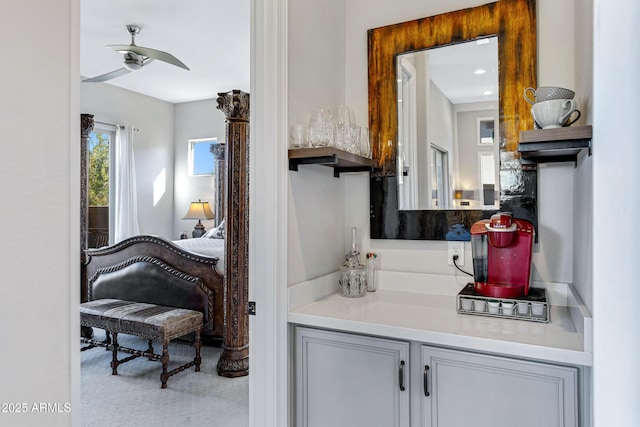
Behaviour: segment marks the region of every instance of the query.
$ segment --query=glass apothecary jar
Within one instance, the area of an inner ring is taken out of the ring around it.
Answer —
[[[340,286],[340,294],[344,297],[361,297],[367,294],[367,289],[366,270],[365,266],[359,266],[349,267],[343,266],[340,270],[341,273],[339,282]]]
[[[352,227],[352,246],[351,251],[346,254],[345,261],[340,269],[339,289],[341,296],[353,298],[366,296],[367,290],[367,273],[366,266],[360,262],[359,252],[357,251],[356,236],[356,228]]]

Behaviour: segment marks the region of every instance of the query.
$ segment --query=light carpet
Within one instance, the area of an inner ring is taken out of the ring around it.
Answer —
[[[160,389],[161,362],[139,357],[118,367],[118,376],[111,375],[111,352],[99,347],[81,352],[81,399],[82,407],[81,424],[86,427],[175,426],[245,427],[249,425],[248,386],[248,376],[237,378],[228,378],[217,376],[216,365],[221,352],[220,348],[203,346],[201,351],[202,361],[200,372],[195,372],[193,366],[168,378],[167,389]],[[169,349],[169,371],[193,359],[194,351],[193,346],[171,342]],[[142,350],[147,348],[147,340],[127,335],[118,335],[120,345]],[[104,331],[94,328],[95,339],[104,340]],[[161,343],[154,341],[154,352],[161,352]],[[127,353],[121,352],[119,358],[128,357]]]

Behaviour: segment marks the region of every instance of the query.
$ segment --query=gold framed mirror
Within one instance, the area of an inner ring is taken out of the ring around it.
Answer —
[[[499,86],[498,120],[499,132],[499,172],[500,210],[510,211],[517,217],[527,219],[537,225],[536,210],[537,175],[535,165],[522,163],[517,150],[520,130],[534,128],[529,103],[524,101],[523,92],[526,87],[536,87],[536,61],[537,53],[535,0],[502,0],[497,2],[368,30],[369,125],[373,156],[377,165],[371,179],[371,238],[449,240],[467,240],[468,230],[473,222],[491,215],[491,210],[454,209],[434,211],[426,210],[400,211],[398,207],[397,170],[398,124],[396,58],[401,54],[491,37],[498,36]]]

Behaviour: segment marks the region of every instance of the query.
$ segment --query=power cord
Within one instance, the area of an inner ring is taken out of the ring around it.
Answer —
[[[463,273],[464,273],[470,276],[473,276],[473,274],[467,272],[461,269],[457,264],[457,262],[456,262],[459,256],[457,255],[453,255],[453,263],[456,268]]]

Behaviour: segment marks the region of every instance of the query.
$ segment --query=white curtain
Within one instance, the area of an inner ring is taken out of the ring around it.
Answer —
[[[134,132],[132,126],[117,126],[114,155],[115,177],[113,198],[114,208],[114,243],[119,242],[129,237],[139,234],[139,228],[137,204],[137,197],[135,173],[135,163],[133,145],[133,138]]]

